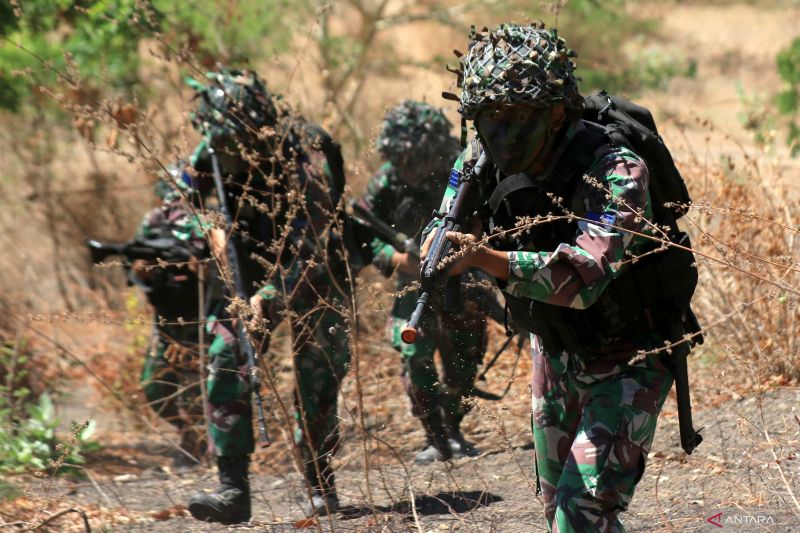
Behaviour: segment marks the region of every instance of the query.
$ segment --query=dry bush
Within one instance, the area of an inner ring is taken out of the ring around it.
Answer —
[[[752,384],[763,384],[768,380],[777,385],[800,377],[800,264],[798,253],[800,230],[800,205],[797,201],[797,190],[780,182],[779,175],[764,176],[755,161],[744,161],[739,169],[729,158],[715,165],[684,164],[683,170],[693,194],[694,205],[681,224],[690,232],[700,268],[700,281],[693,305],[707,331],[707,344],[701,352],[718,357],[727,355],[748,371],[742,377]]]

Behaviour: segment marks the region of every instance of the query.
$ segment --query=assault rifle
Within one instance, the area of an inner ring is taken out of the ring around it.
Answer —
[[[401,250],[409,255],[414,260],[419,262],[420,256],[420,252],[419,247],[414,239],[393,228],[381,220],[373,213],[361,205],[356,202],[352,204],[352,208],[355,215],[375,231],[381,239],[385,240],[397,250]]]
[[[352,209],[354,214],[369,227],[382,239],[390,244],[397,250],[401,250],[409,255],[414,261],[419,262],[420,256],[420,250],[416,241],[382,221],[376,215],[357,203],[352,203]],[[491,283],[490,278],[481,272],[476,272],[477,278],[465,283],[465,292],[470,300],[478,301],[487,314],[489,318],[500,324],[504,324],[504,307],[498,302],[495,292],[489,285]]]
[[[160,237],[152,239],[135,238],[123,243],[115,243],[103,242],[92,239],[87,240],[86,244],[91,254],[91,259],[93,264],[102,263],[110,256],[120,256],[126,258],[126,268],[135,260],[143,260],[151,262],[164,261],[170,263],[178,263],[190,261],[192,257],[190,252],[176,240],[172,238]]]
[[[407,345],[416,342],[419,324],[427,308],[432,293],[440,287],[448,283],[448,274],[445,262],[453,247],[453,243],[447,239],[446,234],[450,231],[459,232],[468,222],[472,216],[479,192],[479,181],[488,159],[486,151],[484,150],[470,172],[466,176],[454,169],[451,173],[449,186],[457,187],[457,191],[449,210],[445,215],[438,214],[442,219],[442,223],[436,230],[427,255],[421,269],[419,295],[415,309],[408,322],[401,332],[401,338]],[[450,282],[458,283],[458,277],[454,277]]]
[[[244,288],[242,277],[232,231],[233,219],[227,204],[227,200],[218,160],[213,150],[209,149],[212,165],[213,177],[220,205],[220,210],[226,223],[226,234],[230,235],[226,242],[227,261],[233,280],[235,295],[244,301],[248,301]],[[250,385],[254,393],[259,434],[259,446],[268,448],[271,444],[267,431],[263,405],[263,399],[260,388],[260,381],[257,375],[257,366],[255,350],[250,340],[241,315],[236,322],[236,332],[240,347],[245,352],[249,369],[249,377]]]

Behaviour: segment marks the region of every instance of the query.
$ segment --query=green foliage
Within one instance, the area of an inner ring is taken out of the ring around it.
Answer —
[[[577,63],[578,67],[577,74],[582,78],[581,89],[584,95],[603,89],[613,93],[631,95],[648,88],[665,90],[670,79],[680,76],[694,77],[697,63],[656,46],[644,47],[644,42],[657,31],[657,21],[644,19],[629,8],[633,3],[629,0],[611,0],[600,2],[593,0],[572,0],[564,4],[556,16],[547,17],[539,10],[531,13],[533,18],[542,18],[551,26],[557,26],[560,35],[566,38],[568,45],[578,53]],[[629,49],[637,50],[630,54]]]
[[[89,440],[95,430],[94,422],[89,422],[80,426],[73,425],[72,432],[73,438],[63,443],[56,434],[59,421],[55,414],[55,407],[49,394],[43,393],[34,401],[32,393],[25,385],[28,372],[25,366],[29,357],[17,346],[4,345],[0,350],[0,368],[5,379],[0,386],[0,471],[11,472],[57,468],[59,473],[71,470],[71,466],[84,463],[83,453],[98,449],[100,445]]]
[[[224,2],[153,0],[149,3],[138,0],[39,0],[35,2],[24,2],[16,14],[6,2],[0,3],[0,36],[6,39],[0,51],[0,107],[15,111],[36,93],[30,87],[57,87],[65,84],[57,73],[63,73],[80,85],[72,88],[79,103],[102,97],[142,95],[143,85],[139,75],[144,58],[142,42],[152,43],[151,48],[158,49],[160,40],[172,50],[187,50],[196,54],[201,61],[194,66],[210,67],[216,62],[235,64],[257,60],[269,53],[287,48],[292,35],[286,17],[294,5],[286,0],[233,0]]]
[[[0,107],[16,110],[21,106],[26,96],[31,95],[30,86],[54,87],[65,83],[58,73],[81,85],[80,91],[88,93],[101,87],[115,93],[129,93],[135,89],[139,65],[138,42],[152,28],[135,0],[107,0],[92,2],[65,0],[41,0],[34,3],[24,3],[18,15],[0,26],[0,30],[7,39],[0,53]],[[21,72],[25,72],[25,76],[15,75]]]
[[[741,110],[738,115],[739,122],[742,124],[742,127],[752,133],[754,141],[764,148],[768,148],[774,140],[776,132],[776,118],[771,106],[767,105],[762,97],[747,93],[741,83],[737,83],[737,93],[740,104]]]
[[[778,112],[788,119],[788,131],[787,140],[792,156],[800,156],[800,38],[796,38],[788,48],[780,52],[777,57],[778,72],[786,87],[777,95],[776,102]]]
[[[287,0],[237,0],[222,2],[209,2],[205,0],[193,0],[178,2],[171,0],[154,0],[153,4],[161,16],[164,34],[182,39],[173,44],[190,47],[195,50],[204,66],[209,67],[216,61],[230,65],[234,65],[257,60],[277,51],[288,49],[292,35],[291,20],[287,20],[304,2],[291,2]]]

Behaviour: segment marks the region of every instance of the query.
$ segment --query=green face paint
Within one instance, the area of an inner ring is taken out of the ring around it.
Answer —
[[[551,137],[550,122],[552,109],[536,109],[528,106],[512,105],[514,106],[491,107],[483,109],[475,118],[475,125],[495,165],[507,176],[527,170],[543,155],[543,150]]]

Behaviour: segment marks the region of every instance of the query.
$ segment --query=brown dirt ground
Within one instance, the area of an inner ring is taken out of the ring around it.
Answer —
[[[800,490],[800,461],[797,457],[800,429],[796,413],[800,390],[792,386],[766,391],[760,404],[754,397],[729,400],[712,409],[696,410],[696,425],[704,427],[705,440],[691,457],[680,451],[674,401],[670,398],[662,416],[646,472],[628,512],[622,515],[627,531],[714,531],[705,519],[722,511],[723,519],[749,516],[771,521],[764,526],[725,526],[743,531],[787,532],[800,530],[800,518],[788,492]],[[492,427],[475,428],[478,415],[470,415],[472,436],[485,452],[481,457],[418,468],[408,461],[422,434],[412,427],[404,439],[396,429],[372,428],[372,433],[395,445],[399,457],[388,456],[381,445],[370,456],[368,483],[357,438],[349,439],[340,456],[337,478],[346,509],[335,520],[321,520],[323,530],[354,531],[489,531],[510,532],[545,531],[541,502],[536,498],[532,454],[526,434],[513,436],[511,448],[495,442]],[[140,432],[136,441],[110,443],[90,461],[91,481],[73,482],[59,479],[51,495],[63,495],[65,503],[88,511],[95,526],[103,525],[107,531],[180,531],[193,532],[226,530],[293,531],[302,517],[298,504],[304,497],[299,476],[261,458],[253,479],[254,523],[232,528],[199,523],[183,515],[183,506],[192,493],[215,486],[215,473],[207,468],[174,472],[162,455],[165,447],[142,441]],[[524,409],[521,399],[506,399],[495,408],[506,412]],[[61,520],[60,525],[65,531],[76,515]]]

